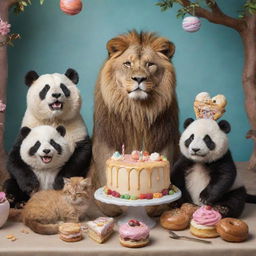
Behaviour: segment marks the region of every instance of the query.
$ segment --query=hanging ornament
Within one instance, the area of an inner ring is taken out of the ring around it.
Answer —
[[[60,0],[60,9],[66,14],[71,15],[75,15],[79,13],[82,9],[83,5],[81,0]]]
[[[187,32],[196,32],[200,29],[201,25],[201,22],[199,18],[192,16],[188,16],[183,19],[182,25],[183,29]]]

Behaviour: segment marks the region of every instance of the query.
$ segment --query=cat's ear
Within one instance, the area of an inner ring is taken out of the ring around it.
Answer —
[[[85,188],[86,187],[90,187],[92,185],[91,182],[91,178],[86,178],[82,180],[80,184]]]
[[[64,177],[63,180],[65,185],[70,184],[70,178],[68,178]]]

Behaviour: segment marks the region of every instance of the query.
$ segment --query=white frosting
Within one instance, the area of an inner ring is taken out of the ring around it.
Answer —
[[[205,101],[209,101],[211,99],[209,93],[205,92],[203,92],[199,93],[196,97],[195,100],[205,102]]]
[[[159,161],[160,157],[160,154],[156,152],[152,153],[150,156],[150,160],[153,161]]]
[[[71,234],[68,235],[66,234],[61,233],[61,236],[64,238],[68,238],[66,239],[78,237],[82,235],[82,234],[81,230],[79,233]]]
[[[100,235],[101,235],[105,236],[103,235],[107,234],[110,229],[113,229],[114,225],[114,219],[109,217],[100,217],[92,221],[87,222],[87,226],[95,232]]]
[[[198,224],[192,219],[190,224],[194,227],[198,229],[215,229],[215,224],[214,226],[210,226],[202,225]]]

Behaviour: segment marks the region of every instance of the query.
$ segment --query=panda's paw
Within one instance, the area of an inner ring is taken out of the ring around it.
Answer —
[[[204,190],[200,193],[200,201],[204,204],[209,204],[210,202],[210,197],[208,192],[206,189]]]
[[[230,209],[226,206],[220,205],[216,205],[212,208],[214,208],[214,210],[218,211],[222,216],[223,218],[227,216],[228,216],[228,215]]]
[[[26,180],[22,185],[22,190],[29,195],[31,195],[37,191],[39,190],[39,185],[40,187],[39,181],[36,179],[31,179],[33,178]]]
[[[53,187],[55,190],[61,190],[63,188],[64,184],[63,177],[57,177],[55,180]]]

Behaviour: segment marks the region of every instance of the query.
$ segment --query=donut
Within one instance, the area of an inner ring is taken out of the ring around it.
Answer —
[[[190,218],[192,218],[193,213],[198,209],[199,209],[199,206],[195,205],[196,204],[187,203],[183,203],[181,207],[179,208],[186,213],[189,217]]]
[[[132,248],[138,248],[146,246],[149,242],[149,236],[150,230],[148,226],[142,222],[139,221],[135,219],[131,219],[126,223],[122,224],[119,228],[119,240],[121,245],[125,247]]]
[[[163,228],[167,229],[176,230],[182,230],[187,228],[189,224],[190,220],[190,218],[183,210],[176,208],[178,209],[173,209],[169,211],[167,211],[162,214],[160,218],[160,224]]]
[[[218,222],[216,226],[216,229],[222,239],[229,242],[240,242],[245,241],[248,237],[248,226],[244,221],[234,218],[224,218]]]

